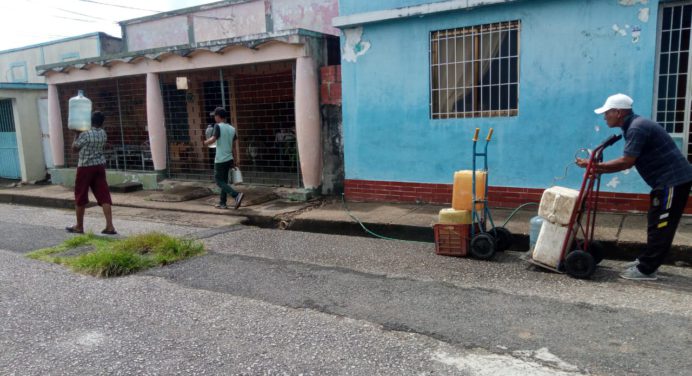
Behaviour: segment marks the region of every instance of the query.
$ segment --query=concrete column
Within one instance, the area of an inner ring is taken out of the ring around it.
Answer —
[[[64,154],[64,144],[63,129],[58,91],[56,84],[48,84],[48,120],[51,149],[52,156],[55,167],[65,167]]]
[[[158,74],[154,73],[147,73],[146,78],[146,98],[147,120],[149,140],[154,168],[157,171],[166,170],[166,135],[164,109],[162,97],[160,89]]]
[[[296,62],[295,107],[296,134],[304,188],[309,189],[316,189],[321,185],[322,166],[323,162],[322,155],[321,127],[318,82],[318,74],[313,59],[309,57],[299,57]]]

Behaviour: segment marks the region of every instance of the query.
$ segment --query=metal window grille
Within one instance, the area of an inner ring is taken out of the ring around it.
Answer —
[[[656,121],[666,129],[674,139],[679,140],[683,151],[687,156],[689,161],[692,162],[692,138],[690,125],[692,110],[692,84],[690,73],[692,66],[692,57],[690,53],[691,42],[690,37],[692,26],[692,1],[662,4],[659,14],[658,52],[656,76],[656,99],[654,103],[654,110]]]
[[[105,150],[108,168],[124,171],[153,171],[147,126],[146,107],[146,91],[145,76],[120,77],[120,78],[64,84],[58,86],[60,99],[65,145],[65,161],[67,166],[77,166],[78,153],[70,148],[75,137],[68,128],[69,99],[77,94],[77,90],[83,90],[85,96],[92,100],[92,111],[101,111],[105,114],[104,129],[109,137]]]
[[[514,116],[518,115],[519,69],[519,35],[521,24],[519,20],[431,32],[430,42],[430,74],[431,90],[430,111],[433,119]]]

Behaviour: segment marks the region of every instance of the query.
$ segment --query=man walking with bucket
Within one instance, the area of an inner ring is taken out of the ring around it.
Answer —
[[[216,143],[216,149],[214,169],[214,178],[217,185],[221,190],[218,203],[214,207],[221,209],[227,209],[227,196],[230,195],[235,199],[234,210],[240,207],[244,194],[236,191],[228,184],[228,178],[229,172],[234,166],[235,161],[239,161],[238,154],[238,140],[236,136],[236,129],[226,122],[228,115],[227,111],[222,107],[218,107],[209,115],[214,117],[216,124],[212,136],[205,140],[204,144],[208,146]]]

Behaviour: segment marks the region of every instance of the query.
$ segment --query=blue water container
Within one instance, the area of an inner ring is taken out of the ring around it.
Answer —
[[[535,216],[530,219],[530,250],[533,250],[534,248],[543,223],[546,220],[540,216]]]
[[[82,90],[78,90],[77,96],[70,98],[69,103],[68,124],[68,128],[72,130],[85,131],[91,129],[91,124],[92,102],[88,98],[84,96]]]

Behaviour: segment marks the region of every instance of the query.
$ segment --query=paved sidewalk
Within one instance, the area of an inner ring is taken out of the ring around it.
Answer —
[[[346,209],[369,229],[380,235],[405,240],[433,242],[432,226],[436,221],[438,211],[445,206],[424,204],[360,203],[351,202],[344,204],[340,197],[330,197],[304,202],[297,202],[281,198],[282,189],[272,189],[265,187],[239,186],[247,195],[240,210],[222,210],[212,207],[218,197],[212,194],[201,198],[179,202],[152,201],[150,196],[161,192],[141,191],[129,193],[112,193],[113,203],[117,206],[243,217],[244,223],[262,227],[351,235],[369,236],[349,214]],[[646,216],[641,214],[615,213],[599,213],[597,220],[596,238],[605,244],[607,258],[618,259],[633,259],[646,243]],[[57,185],[24,185],[26,186],[0,188],[0,202],[44,207],[73,209],[73,190]],[[692,216],[685,216],[677,231],[669,262],[692,263]],[[522,251],[528,249],[529,219],[536,214],[537,206],[530,206],[514,214],[506,226],[514,235],[513,250]],[[513,210],[493,208],[492,215],[496,225],[502,225]]]

